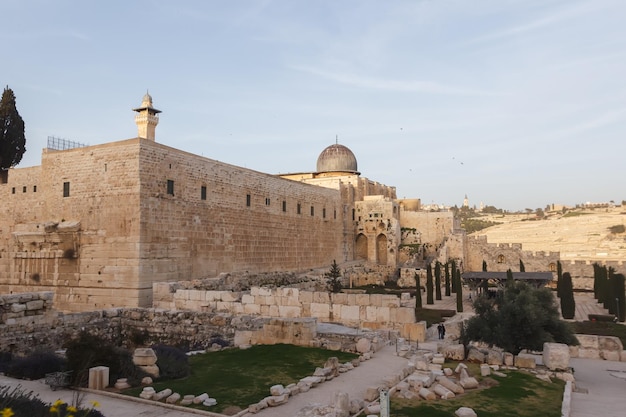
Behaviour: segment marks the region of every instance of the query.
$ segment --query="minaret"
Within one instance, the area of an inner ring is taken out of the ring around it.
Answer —
[[[138,128],[138,137],[150,140],[155,141],[155,129],[159,121],[158,113],[162,111],[153,108],[152,98],[147,91],[142,100],[141,106],[132,110],[138,113],[134,118]]]

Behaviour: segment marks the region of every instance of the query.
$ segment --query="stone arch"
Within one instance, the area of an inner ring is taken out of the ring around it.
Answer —
[[[497,257],[497,263],[501,264],[505,262],[505,258],[503,254],[499,254]]]
[[[556,263],[553,262],[549,264],[549,271],[552,272],[557,272],[557,267]]]
[[[381,265],[387,265],[387,237],[383,234],[379,234],[376,239],[376,245],[377,263]]]
[[[355,259],[363,259],[368,260],[368,238],[363,234],[359,234],[356,239],[355,244]]]

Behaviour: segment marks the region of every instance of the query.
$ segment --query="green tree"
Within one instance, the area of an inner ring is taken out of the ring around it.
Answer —
[[[520,272],[525,272],[525,266],[522,260],[520,258],[519,262],[519,266]]]
[[[449,265],[447,261],[444,268],[445,282],[445,295],[450,297],[451,293],[451,285],[450,278]]]
[[[497,346],[516,355],[523,349],[542,350],[544,342],[556,342],[571,345],[579,344],[571,330],[564,321],[559,319],[559,313],[552,294],[547,288],[535,288],[523,282],[513,282],[493,298],[483,295],[478,296],[473,304],[476,315],[469,319],[461,334],[461,342],[467,346],[472,341],[481,341],[493,346]]]
[[[0,172],[5,171],[16,165],[20,162],[25,151],[26,138],[24,133],[25,129],[24,122],[17,110],[15,96],[12,90],[7,86],[4,90],[0,103]]]
[[[487,264],[486,260],[483,260],[482,265],[482,270],[483,272],[487,272]]]
[[[415,301],[415,305],[416,319],[418,313],[422,308],[422,301],[421,290],[419,274],[415,273],[416,287]]]
[[[427,304],[430,305],[434,304],[433,295],[433,282],[432,267],[429,263],[427,266],[426,293],[427,297]]]
[[[511,284],[514,280],[512,270],[509,268],[506,272],[506,285],[507,285]]]
[[[456,270],[455,278],[457,291],[456,292],[456,306],[457,312],[463,312],[463,288],[461,280],[461,273],[459,269]]]
[[[562,316],[566,319],[573,319],[575,315],[575,303],[573,291],[573,286],[572,279],[570,273],[566,272],[562,276],[561,293],[560,301]]]
[[[563,274],[562,270],[562,266],[560,262],[561,261],[557,261],[557,295],[560,299],[561,295],[562,275]],[[594,265],[594,272],[595,270],[595,263]],[[594,287],[595,285],[595,278],[594,280]]]
[[[619,321],[622,322],[626,321],[626,299],[625,276],[622,274],[614,274],[614,292],[616,299],[617,306],[616,307],[617,311],[616,315]]]
[[[456,268],[456,263],[453,259],[451,262],[451,291],[452,293],[456,293],[456,282],[455,278]]]
[[[435,271],[434,269],[435,279],[435,299],[438,300],[442,300],[441,287],[441,265],[439,261],[437,261],[435,265]]]
[[[335,260],[334,259],[329,271],[325,274],[327,291],[329,292],[336,293],[340,292],[343,288],[341,278],[341,273],[340,269]]]

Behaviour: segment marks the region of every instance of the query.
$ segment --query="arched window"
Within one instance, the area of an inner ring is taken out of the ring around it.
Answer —
[[[557,270],[556,264],[554,263],[550,263],[549,266],[549,271],[552,272],[556,272]]]
[[[505,262],[505,258],[504,255],[500,254],[501,255],[498,255],[497,259],[497,263],[501,264]]]

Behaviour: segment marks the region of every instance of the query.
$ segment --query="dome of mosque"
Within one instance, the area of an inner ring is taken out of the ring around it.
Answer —
[[[357,161],[355,156],[350,149],[343,145],[337,144],[333,144],[324,149],[319,156],[317,162],[317,172],[331,172],[335,171],[348,172],[357,172]]]

